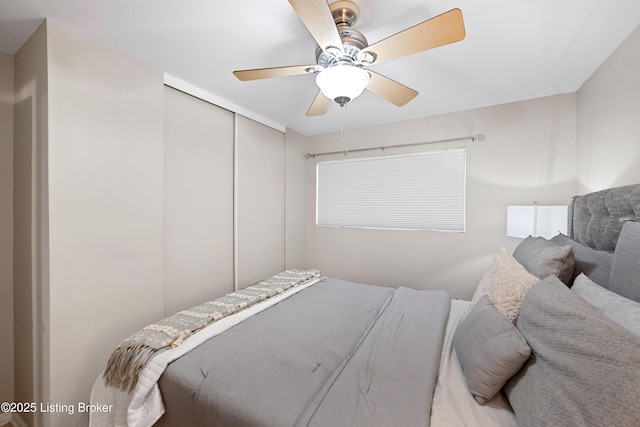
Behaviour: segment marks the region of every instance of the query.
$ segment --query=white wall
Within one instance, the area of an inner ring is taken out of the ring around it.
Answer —
[[[387,286],[407,286],[419,289],[447,289],[453,297],[469,298],[494,255],[501,246],[514,247],[519,240],[506,237],[506,206],[510,204],[553,204],[566,203],[575,190],[575,94],[568,94],[367,128],[348,130],[347,147],[352,149],[429,141],[483,133],[487,140],[480,142],[434,144],[419,148],[387,150],[383,153],[355,153],[351,155],[367,156],[467,146],[466,233],[445,233],[425,231],[399,231],[317,227],[315,223],[315,162],[343,156],[337,155],[309,159],[307,165],[307,219],[308,265],[320,269],[324,274],[365,283]],[[307,138],[308,152],[340,151],[338,133]]]
[[[104,368],[110,352],[135,329],[164,316],[163,279],[163,72],[76,34],[49,20],[47,24],[48,56],[49,139],[48,156],[50,271],[49,287],[50,383],[45,385],[45,401],[73,404],[87,400],[94,381]],[[51,426],[70,426],[79,415],[51,414]]]
[[[14,93],[13,80],[13,74],[14,63],[13,56],[0,52],[0,343],[5,343],[0,346],[0,402],[10,402],[14,400],[13,343],[13,116]]]
[[[638,77],[640,73],[640,26],[631,34],[577,92],[577,137],[578,159],[577,173],[578,181],[578,192],[582,194],[588,192],[623,185],[640,183],[640,86]]]

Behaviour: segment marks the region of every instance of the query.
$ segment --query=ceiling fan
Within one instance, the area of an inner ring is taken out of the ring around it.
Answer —
[[[360,12],[356,4],[348,0],[335,1],[329,5],[326,0],[288,0],[317,43],[316,54],[316,64],[233,71],[238,80],[246,81],[276,77],[310,74],[317,74],[316,83],[320,90],[305,115],[316,116],[325,114],[332,101],[342,106],[359,96],[365,88],[397,106],[403,106],[418,95],[418,92],[391,79],[365,68],[397,58],[459,41],[466,37],[461,9],[453,9],[370,45],[363,34],[352,28],[358,19]]]

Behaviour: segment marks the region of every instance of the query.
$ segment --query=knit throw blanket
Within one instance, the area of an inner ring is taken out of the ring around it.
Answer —
[[[114,350],[109,359],[103,375],[109,385],[126,390],[132,389],[137,382],[139,374],[153,357],[169,348],[177,346],[191,335],[209,325],[221,319],[281,293],[290,288],[304,284],[314,280],[326,280],[318,270],[293,270],[285,271],[270,278],[238,291],[174,314],[156,323],[148,325],[127,338]]]

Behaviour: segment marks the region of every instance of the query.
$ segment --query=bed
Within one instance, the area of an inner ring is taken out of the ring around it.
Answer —
[[[90,426],[406,426],[480,426],[599,425],[638,426],[640,412],[640,221],[640,186],[626,186],[572,198],[568,233],[549,240],[528,236],[511,254],[500,248],[470,301],[452,300],[446,292],[383,288],[327,278],[315,270],[284,272],[244,290],[177,314],[132,335],[116,349],[104,374],[97,379],[90,398],[93,405],[112,405],[113,410],[90,414]]]

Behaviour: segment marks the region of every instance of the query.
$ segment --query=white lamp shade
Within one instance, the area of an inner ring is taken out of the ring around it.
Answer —
[[[542,206],[535,205],[531,206],[507,206],[507,236],[524,238],[530,235],[544,237],[548,239],[560,233],[567,234],[568,212],[568,206]]]
[[[346,102],[351,101],[361,94],[370,81],[370,75],[366,71],[359,67],[347,65],[339,65],[322,70],[316,77],[316,83],[326,97],[334,101],[337,99],[345,98]]]
[[[507,236],[523,238],[534,234],[535,218],[535,206],[507,206]]]

